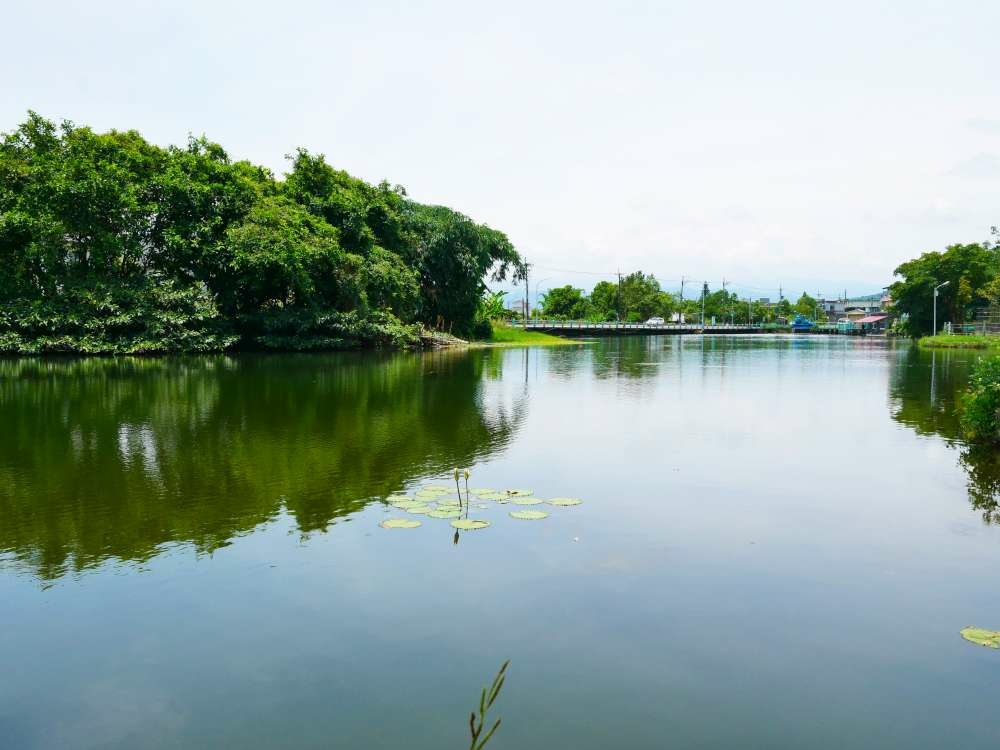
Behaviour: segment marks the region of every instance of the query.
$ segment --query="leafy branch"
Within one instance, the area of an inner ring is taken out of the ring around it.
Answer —
[[[482,750],[501,724],[501,718],[498,718],[486,734],[482,735],[486,722],[487,714],[499,695],[505,680],[505,673],[510,662],[509,658],[502,665],[489,688],[483,687],[481,694],[478,716],[474,711],[470,713],[469,725],[471,737],[470,750]]]

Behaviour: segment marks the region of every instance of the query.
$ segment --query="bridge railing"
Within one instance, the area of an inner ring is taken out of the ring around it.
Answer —
[[[703,326],[700,322],[651,324],[643,322],[637,323],[613,322],[594,322],[536,318],[526,322],[522,320],[510,322],[514,326],[528,328],[541,328],[619,330],[738,330],[746,329],[757,330],[762,328],[762,324],[752,324],[736,323],[732,324],[722,323],[711,324],[707,323]]]

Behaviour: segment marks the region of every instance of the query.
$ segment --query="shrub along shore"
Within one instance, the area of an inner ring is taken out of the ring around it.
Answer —
[[[953,348],[976,349],[1000,349],[1000,336],[976,335],[955,335],[939,334],[934,336],[929,336],[918,339],[918,345],[923,348]]]
[[[303,350],[419,346],[427,330],[440,330],[464,337],[489,338],[491,325],[481,311],[485,280],[523,279],[526,265],[505,235],[450,209],[411,201],[401,186],[366,183],[328,165],[323,156],[300,149],[290,157],[290,171],[280,180],[266,168],[230,158],[222,147],[203,138],[191,138],[185,147],[158,147],[134,131],[97,132],[65,122],[58,126],[32,112],[25,123],[0,138],[0,353],[30,354],[57,352],[91,354],[198,352],[238,349]]]

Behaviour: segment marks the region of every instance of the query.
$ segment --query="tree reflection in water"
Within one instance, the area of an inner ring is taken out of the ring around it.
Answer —
[[[967,384],[972,365],[981,355],[973,351],[952,350],[926,351],[914,347],[895,363],[890,383],[890,400],[893,418],[923,435],[940,435],[952,445],[960,447],[959,462],[967,474],[969,499],[972,507],[981,512],[985,523],[1000,522],[1000,457],[995,449],[968,446],[963,442],[959,416],[960,400]]]
[[[133,562],[147,560],[172,543],[190,543],[200,552],[210,552],[285,512],[303,534],[316,531],[419,478],[473,464],[507,445],[524,416],[526,398],[490,390],[490,377],[499,374],[503,352],[446,351],[424,354],[251,355],[180,358],[52,359],[0,360],[0,555],[46,580],[94,567],[109,559]]]

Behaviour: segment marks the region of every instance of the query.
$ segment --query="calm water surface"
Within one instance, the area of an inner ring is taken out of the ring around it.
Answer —
[[[1000,629],[1000,528],[992,525],[1000,492],[996,457],[964,449],[952,411],[974,353],[928,354],[881,341],[815,337],[609,339],[590,346],[397,355],[248,356],[170,359],[0,360],[0,748],[466,748],[466,715],[501,661],[513,659],[499,709],[505,720],[491,748],[995,748],[1000,746],[1000,654],[963,643],[957,631],[968,624]],[[507,504],[472,511],[494,525],[456,538],[446,520],[428,519],[416,530],[383,530],[378,522],[402,514],[381,502],[388,494],[445,477],[454,465],[472,468],[472,486],[533,488],[539,497],[574,495],[586,501],[536,522],[511,520]]]

